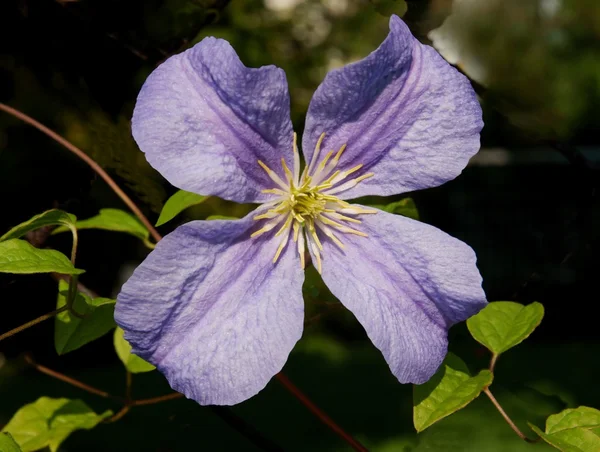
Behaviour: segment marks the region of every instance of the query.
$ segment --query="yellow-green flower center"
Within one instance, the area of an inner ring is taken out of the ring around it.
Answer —
[[[367,173],[347,181],[348,176],[362,169],[362,164],[343,171],[335,169],[346,147],[344,144],[334,156],[335,151],[330,151],[317,166],[320,149],[325,133],[319,138],[311,161],[300,176],[300,159],[297,147],[297,137],[294,133],[294,154],[293,173],[282,157],[282,169],[286,177],[282,178],[260,160],[258,163],[278,187],[262,191],[276,196],[262,206],[270,208],[265,213],[255,216],[254,220],[267,220],[263,227],[252,234],[254,238],[281,225],[275,236],[282,237],[273,262],[275,263],[292,236],[299,252],[302,268],[304,264],[305,242],[309,246],[317,262],[317,268],[320,273],[322,266],[321,255],[323,248],[319,235],[322,234],[330,239],[340,248],[345,248],[343,243],[335,233],[353,234],[366,237],[366,234],[347,225],[348,223],[361,224],[360,220],[348,215],[374,214],[376,211],[354,206],[338,198],[335,194],[348,190],[363,180],[373,176],[373,173]]]

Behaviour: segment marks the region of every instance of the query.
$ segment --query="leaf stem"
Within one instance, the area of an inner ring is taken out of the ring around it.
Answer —
[[[535,439],[531,439],[526,436],[516,425],[504,410],[500,404],[493,395],[489,389],[490,388],[485,388],[483,391],[488,397],[514,432],[523,440],[529,443],[535,443],[539,441],[539,438]]]
[[[105,170],[86,154],[77,147],[58,134],[31,117],[5,104],[0,103],[0,109],[11,115],[36,128],[63,146],[90,166],[110,187],[121,199],[127,206],[141,221],[156,241],[160,240],[161,236],[135,203],[131,199],[116,183],[108,174]]]
[[[497,360],[499,355],[497,353],[493,353],[492,356],[489,367],[490,372],[492,372],[493,373],[495,368],[496,362]]]
[[[22,331],[38,324],[57,315],[62,312],[67,310],[68,308],[67,306],[63,306],[63,307],[43,315],[26,323],[7,332],[1,335],[0,336],[0,341],[12,336]]]
[[[333,431],[357,452],[369,452],[366,448],[338,425],[324,412],[318,407],[307,397],[282,373],[278,373],[276,377],[283,386],[291,393],[322,422]]]

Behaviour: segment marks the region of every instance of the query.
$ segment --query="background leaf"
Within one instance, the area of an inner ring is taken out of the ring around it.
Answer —
[[[371,205],[371,207],[377,208],[386,212],[400,215],[417,220],[419,220],[419,215],[418,210],[414,201],[412,198],[405,198],[398,201],[390,203],[386,205]]]
[[[45,226],[58,225],[62,225],[66,227],[72,226],[76,221],[76,217],[73,215],[57,209],[49,210],[33,217],[31,219],[16,226],[9,231],[0,238],[0,242],[10,239],[19,238],[29,232]]]
[[[413,395],[413,419],[416,430],[420,432],[441,419],[463,408],[477,397],[483,389],[491,384],[493,379],[492,372],[483,369],[478,375],[471,377],[465,363],[459,357],[449,352],[444,362],[436,374],[427,382],[421,385],[415,385]]]
[[[566,452],[596,452],[600,450],[600,410],[588,407],[582,406],[574,409],[567,409],[557,414],[549,416],[546,422],[546,430],[544,433],[534,425],[530,425],[533,430],[548,443],[560,450]]]
[[[0,243],[0,272],[20,274],[45,273],[53,272],[72,275],[84,273],[84,270],[76,269],[65,255],[56,250],[44,249],[39,249],[34,247],[26,241],[18,239],[10,239]]]
[[[473,337],[495,354],[500,354],[517,345],[529,336],[541,322],[544,315],[544,306],[536,302],[526,306],[514,302],[503,301],[490,303],[476,315],[467,320],[467,326]]]
[[[75,311],[84,315],[83,319],[74,316],[68,311],[61,312],[55,318],[54,342],[57,353],[61,355],[77,349],[88,343],[97,339],[116,327],[114,320],[114,308],[116,300],[104,298],[96,298],[92,299],[83,293],[78,292],[73,305]],[[66,305],[69,284],[61,279],[59,283],[59,292],[57,302],[57,309]]]
[[[12,418],[2,431],[10,433],[24,452],[33,451],[48,447],[53,452],[57,451],[60,444],[73,432],[80,429],[91,429],[104,419],[110,416],[113,412],[107,411],[100,415],[91,410],[82,400],[72,400],[64,398],[57,399],[42,397],[36,401],[22,407]]]
[[[133,373],[139,373],[151,371],[155,369],[154,366],[136,355],[131,353],[131,347],[124,337],[124,332],[121,328],[117,327],[114,334],[114,345],[116,352],[120,359],[128,370]]]
[[[17,444],[9,433],[5,432],[6,433],[0,433],[0,452],[22,452],[18,444]]]
[[[98,215],[87,219],[76,222],[77,229],[98,229],[127,233],[146,241],[149,236],[149,232],[141,222],[134,216],[120,209],[107,208],[101,209]],[[61,227],[52,232],[53,234],[67,231],[67,228]]]
[[[156,223],[156,226],[160,226],[168,222],[188,207],[202,203],[207,199],[207,196],[203,196],[195,193],[179,190],[168,199],[165,204]]]

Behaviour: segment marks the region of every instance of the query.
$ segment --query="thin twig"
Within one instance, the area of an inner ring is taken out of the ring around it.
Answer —
[[[121,402],[126,400],[118,396],[113,395],[107,392],[86,384],[80,381],[48,368],[34,361],[33,357],[29,354],[25,354],[25,361],[37,370],[45,374],[57,379],[86,391],[104,398],[112,399]]]
[[[366,448],[338,425],[324,412],[318,407],[295,386],[283,373],[280,373],[275,376],[283,386],[291,393],[318,418],[356,451],[363,452],[369,452]]]
[[[132,401],[132,406],[138,406],[149,405],[177,399],[185,397],[184,395],[175,391],[174,393],[156,397]]]
[[[139,219],[149,231],[155,240],[158,241],[162,238],[159,233],[133,201],[97,163],[81,150],[55,132],[29,116],[7,105],[0,103],[0,109],[36,128],[48,136],[56,141],[85,162],[101,177]]]
[[[530,439],[523,433],[521,431],[507,414],[488,388],[484,388],[484,392],[489,398],[494,405],[511,428],[521,439],[529,443],[535,443],[539,441],[539,438],[535,439]]]
[[[68,306],[63,306],[63,307],[43,315],[22,325],[11,330],[1,335],[0,336],[0,341],[1,341],[18,333],[33,326],[37,325],[37,324],[49,319],[68,309]]]

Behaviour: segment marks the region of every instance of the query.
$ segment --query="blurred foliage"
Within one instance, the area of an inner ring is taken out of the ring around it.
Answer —
[[[452,14],[441,28],[429,34],[434,45],[450,61],[457,64],[471,77],[487,88],[486,99],[515,124],[537,139],[545,139],[570,137],[584,128],[600,128],[600,3],[595,0],[454,0]],[[447,14],[448,4],[437,0],[437,15]]]

